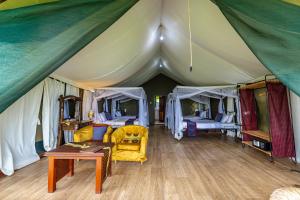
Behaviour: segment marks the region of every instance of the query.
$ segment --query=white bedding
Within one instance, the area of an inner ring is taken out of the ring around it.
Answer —
[[[193,115],[189,115],[187,116],[183,116],[183,119],[185,120],[198,121],[202,119],[198,116]]]
[[[137,117],[133,116],[121,116],[123,117],[119,117],[112,120],[107,120],[103,122],[100,123],[102,123],[110,125],[114,128],[117,128],[121,126],[124,126],[126,121],[129,119],[134,119]],[[137,118],[134,122],[134,125],[139,125],[139,122]]]
[[[121,117],[117,117],[114,119],[121,120],[125,120],[132,119],[136,119],[136,116],[119,116]]]
[[[239,127],[234,123],[225,123],[217,122],[213,120],[202,120],[198,119],[200,120],[190,120],[196,122],[196,125],[197,129],[236,129]],[[183,121],[183,129],[186,129],[187,127],[187,122],[185,121]]]

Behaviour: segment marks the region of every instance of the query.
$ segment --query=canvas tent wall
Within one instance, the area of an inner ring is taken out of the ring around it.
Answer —
[[[78,95],[79,88],[73,86],[47,77],[46,79],[33,88],[14,103],[6,110],[0,114],[0,170],[7,175],[12,175],[15,169],[19,169],[40,159],[35,148],[35,139],[37,131],[37,125],[42,124],[42,135],[44,150],[49,151],[55,148],[57,143],[57,139],[59,118],[59,103],[58,99],[60,95],[69,94],[73,94]],[[42,116],[38,116],[40,112]]]
[[[183,128],[182,124],[183,118],[181,104],[181,100],[189,98],[197,100],[199,102],[204,102],[208,103],[207,98],[215,98],[220,100],[219,112],[223,112],[223,103],[222,99],[225,97],[230,97],[235,99],[236,106],[237,110],[237,119],[240,120],[239,105],[237,90],[235,85],[228,85],[226,86],[209,86],[199,87],[181,86],[177,86],[173,91],[172,95],[170,95],[170,99],[167,106],[168,107],[168,119],[173,117],[171,115],[173,112],[174,118],[174,124],[172,121],[170,124],[172,133],[176,139],[180,140],[183,136]],[[170,107],[172,109],[173,106],[173,110],[171,112],[169,109]]]
[[[102,99],[109,99],[115,100],[119,99],[122,100],[130,98],[131,99],[135,99],[139,101],[139,113],[138,117],[140,125],[147,126],[149,125],[148,106],[147,99],[146,95],[142,87],[107,87],[105,88],[99,88],[94,91],[93,96],[93,105],[92,107],[95,114],[95,119],[99,121],[100,117],[99,116],[98,107],[98,103],[96,103]],[[115,102],[113,106],[112,104],[112,110],[115,110],[116,103],[115,105]],[[108,109],[106,106],[105,110],[108,111]],[[104,105],[108,105],[106,102]]]

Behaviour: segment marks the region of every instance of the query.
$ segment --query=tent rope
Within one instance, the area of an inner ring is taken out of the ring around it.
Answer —
[[[189,33],[189,42],[190,58],[190,67],[189,65],[190,72],[192,71],[193,61],[193,56],[192,41],[192,37],[191,22],[190,7],[190,0],[188,0],[188,17]]]

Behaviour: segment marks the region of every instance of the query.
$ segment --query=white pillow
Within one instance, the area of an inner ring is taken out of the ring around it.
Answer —
[[[221,123],[227,123],[229,116],[230,115],[223,114],[223,116],[221,120]]]
[[[206,119],[207,117],[207,111],[200,111],[200,119]]]
[[[227,123],[232,123],[233,121],[234,113],[232,113],[228,115]]]
[[[99,114],[100,120],[102,122],[108,121],[107,120],[104,112],[103,112]]]

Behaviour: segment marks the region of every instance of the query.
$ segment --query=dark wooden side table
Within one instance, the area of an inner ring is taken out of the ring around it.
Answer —
[[[93,145],[102,146],[105,148],[95,152],[84,152],[80,150],[82,148],[65,145],[59,147],[51,151],[45,153],[44,155],[48,157],[48,192],[53,193],[56,189],[56,184],[59,180],[65,176],[74,176],[74,160],[96,160],[96,172],[95,193],[101,193],[102,189],[102,184],[107,176],[111,176],[111,152],[112,144],[104,144],[101,142],[90,141],[84,143],[88,145]]]

